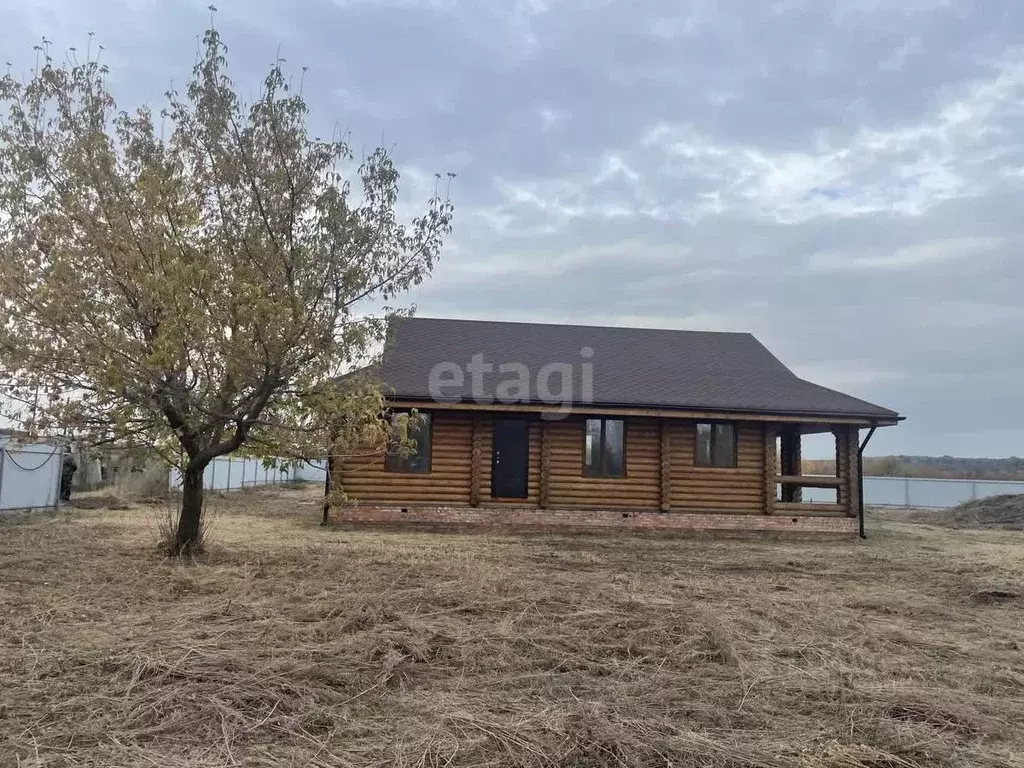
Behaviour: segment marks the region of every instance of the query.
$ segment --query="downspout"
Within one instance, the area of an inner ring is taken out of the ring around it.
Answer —
[[[864,520],[865,514],[864,491],[863,460],[864,451],[877,429],[877,425],[872,425],[858,451],[858,480],[859,486],[858,503],[858,515],[859,537],[866,540]]]

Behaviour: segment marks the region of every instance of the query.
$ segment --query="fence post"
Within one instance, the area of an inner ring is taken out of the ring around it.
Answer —
[[[210,486],[209,490],[216,490],[216,468],[218,460],[218,457],[215,457],[211,462],[211,473]]]
[[[56,475],[52,484],[52,489],[54,496],[53,508],[58,510],[60,503],[61,477],[62,462],[63,456],[61,456],[61,461],[58,465],[57,470],[52,474]]]
[[[233,456],[229,455],[228,458],[228,468],[226,485],[225,490],[230,491],[231,489],[231,478],[233,462]]]
[[[911,507],[910,482],[910,478],[904,478],[905,490],[905,507]]]
[[[977,500],[977,483],[976,481],[972,481],[972,487],[971,485],[972,491],[972,500]]]
[[[3,476],[4,462],[7,451],[4,445],[0,444],[0,500],[2,500],[3,490]],[[55,495],[59,500],[59,492]],[[55,502],[55,509],[57,505],[57,502]],[[1,505],[0,509],[4,509]]]

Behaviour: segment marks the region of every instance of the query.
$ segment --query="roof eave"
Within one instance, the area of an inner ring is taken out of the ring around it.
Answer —
[[[591,402],[570,406],[572,410],[583,413],[588,410],[605,409],[630,409],[650,411],[677,411],[681,413],[704,412],[720,413],[724,415],[755,415],[805,419],[809,422],[825,422],[836,419],[862,421],[869,426],[894,426],[908,418],[895,412],[883,413],[813,411],[807,410],[789,410],[691,405],[644,404],[609,402]],[[489,405],[499,406],[503,403],[479,403],[462,399],[440,400],[436,398],[401,394],[396,393],[387,399],[394,401],[405,402],[430,403],[442,408],[470,403],[482,409]],[[522,401],[513,404],[520,407],[557,407],[558,404],[536,401]]]

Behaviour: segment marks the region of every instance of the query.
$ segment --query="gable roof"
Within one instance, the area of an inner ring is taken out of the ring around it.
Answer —
[[[511,402],[498,396],[498,384],[516,376],[506,364],[524,364],[529,372],[529,390],[513,401],[532,404],[552,402],[551,392],[559,393],[562,386],[557,374],[548,379],[550,387],[538,393],[538,375],[546,365],[570,364],[572,404],[853,417],[887,420],[899,419],[896,412],[798,378],[751,334],[423,318],[400,319],[393,324],[377,374],[398,399],[480,402]],[[494,366],[494,373],[483,375],[483,393],[474,393],[468,364],[477,353]],[[443,363],[448,363],[442,397],[431,391],[431,374]],[[592,397],[587,397],[584,363],[593,364]],[[460,385],[455,367],[464,371]]]

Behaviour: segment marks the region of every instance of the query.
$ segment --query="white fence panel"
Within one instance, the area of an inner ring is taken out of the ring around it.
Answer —
[[[295,469],[295,475],[296,479],[312,482],[323,483],[326,478],[326,460],[319,460],[311,462],[304,462]]]
[[[904,506],[906,502],[906,484],[902,478],[884,477],[869,477],[864,477],[864,493],[865,503],[875,505]]]
[[[52,508],[58,505],[60,477],[63,455],[61,446],[49,444],[14,444],[0,439],[0,510]]]
[[[227,491],[266,485],[277,485],[295,480],[323,482],[325,478],[325,462],[321,461],[291,465],[286,468],[271,468],[264,466],[262,460],[245,457],[221,456],[211,461],[204,473],[204,486],[205,490]],[[178,470],[172,468],[169,479],[171,489],[181,489],[181,477]]]
[[[1024,494],[1024,482],[1000,481],[980,481],[973,481],[976,488],[976,498],[983,498],[998,495],[1007,495]]]
[[[968,501],[1004,494],[1024,494],[1024,481],[995,481],[929,478],[875,478],[865,477],[865,502],[869,504],[891,506],[935,508],[950,508]],[[885,492],[880,492],[884,484]]]
[[[945,509],[978,499],[1009,494],[1024,494],[1024,481],[1004,480],[960,480],[936,477],[864,477],[864,504],[875,507],[929,507],[937,509]],[[804,488],[804,500],[810,502],[822,502],[827,501],[818,488]]]
[[[1004,494],[1024,494],[1024,481],[995,481],[930,478],[883,477],[865,476],[864,481],[864,499],[866,505],[879,506],[936,508],[951,508],[968,501]],[[803,493],[804,501],[819,502],[833,501],[820,489],[806,488]]]
[[[918,479],[914,478],[907,481],[907,499],[904,503],[905,506],[944,508],[942,507],[952,507],[976,498],[976,488],[973,483],[955,480],[929,479]]]

